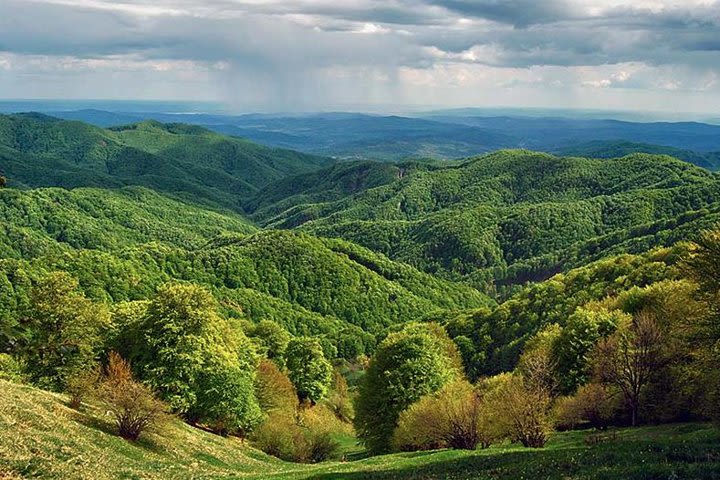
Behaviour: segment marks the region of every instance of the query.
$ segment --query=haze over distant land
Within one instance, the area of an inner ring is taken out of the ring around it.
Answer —
[[[137,0],[3,0],[0,4],[0,91],[5,98],[92,98],[158,100],[180,99],[218,102],[234,112],[275,111],[384,110],[388,104],[396,111],[467,106],[602,109],[629,111],[690,111],[716,119],[720,96],[720,4],[712,0],[646,0],[631,2],[616,0],[495,0],[295,1],[164,0],[153,2]]]

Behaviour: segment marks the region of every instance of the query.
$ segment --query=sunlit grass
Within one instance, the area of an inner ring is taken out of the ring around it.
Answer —
[[[572,479],[720,479],[720,433],[708,424],[679,424],[619,430],[615,439],[593,446],[587,446],[584,441],[588,433],[580,431],[555,434],[544,449],[532,450],[508,444],[474,452],[445,450],[433,452],[402,453],[354,460],[362,451],[352,436],[339,437],[341,456],[347,461],[333,461],[317,465],[301,465],[284,462],[270,457],[235,438],[222,438],[175,421],[162,431],[147,435],[134,444],[114,436],[112,423],[99,408],[87,405],[79,412],[68,407],[66,396],[0,381],[0,479],[38,478],[51,479],[110,479],[121,478],[144,479],[279,478],[297,479],[370,478],[527,479],[563,478]]]

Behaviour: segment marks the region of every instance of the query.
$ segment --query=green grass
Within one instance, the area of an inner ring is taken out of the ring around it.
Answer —
[[[720,479],[720,433],[707,424],[679,424],[619,430],[616,439],[594,446],[584,444],[586,432],[557,433],[545,448],[531,451],[511,444],[475,452],[446,450],[442,451],[394,454],[343,462],[334,461],[316,465],[297,465],[274,459],[233,438],[222,438],[175,421],[161,432],[145,436],[137,443],[126,442],[112,434],[112,425],[100,409],[87,405],[81,412],[70,409],[65,396],[0,381],[0,479],[34,478],[55,479],[212,479],[216,478],[359,479],[556,479]],[[342,440],[342,448],[354,457],[358,452],[353,440],[349,437]]]

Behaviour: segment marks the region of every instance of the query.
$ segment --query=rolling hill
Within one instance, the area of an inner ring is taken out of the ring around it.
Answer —
[[[360,328],[371,334],[378,334],[386,327],[418,318],[430,311],[446,308],[476,307],[492,303],[486,296],[468,286],[454,284],[431,276],[344,241],[316,238],[300,232],[258,231],[236,215],[216,213],[176,201],[139,187],[129,187],[122,189],[77,189],[69,191],[57,188],[28,190],[0,189],[0,211],[6,220],[0,228],[0,297],[7,306],[22,304],[31,280],[48,271],[63,270],[78,278],[83,289],[93,297],[115,302],[148,298],[161,283],[175,280],[198,283],[212,288],[228,314],[252,320],[274,319],[295,334],[328,334],[336,336],[346,327]],[[8,322],[22,313],[11,308],[0,308],[0,318]]]
[[[129,106],[120,112],[96,110],[59,111],[50,113],[63,118],[79,120],[106,127],[152,119],[164,122],[182,122],[199,125],[221,133],[242,137],[262,144],[348,159],[365,159],[387,161],[399,161],[410,158],[456,159],[468,157],[503,148],[521,148],[553,153],[593,157],[597,148],[586,149],[588,143],[635,143],[638,148],[615,150],[611,158],[637,152],[669,154],[706,168],[708,158],[716,158],[720,147],[720,125],[695,122],[649,122],[643,117],[632,117],[634,121],[607,120],[608,113],[599,114],[565,111],[530,112],[526,111],[469,109],[409,114],[405,116],[371,115],[356,113],[288,114],[258,114],[236,115],[166,113],[147,111],[135,111]]]
[[[244,199],[271,182],[289,175],[313,170],[331,163],[330,159],[284,150],[266,148],[244,140],[220,135],[198,127],[148,121],[107,130],[79,122],[62,120],[38,114],[0,115],[0,169],[13,185],[26,187],[57,186],[72,188],[85,186],[111,188],[134,185],[146,187],[181,198],[211,206],[238,209]]]
[[[542,279],[567,268],[622,250],[637,252],[683,239],[718,220],[720,185],[717,175],[670,157],[636,154],[614,159],[591,159],[556,156],[525,151],[502,151],[447,166],[396,165],[390,169],[365,163],[344,168],[338,176],[337,167],[266,187],[248,204],[250,216],[260,225],[273,228],[296,228],[321,236],[343,238],[443,277],[469,280],[479,287],[494,279],[503,284]],[[372,175],[375,183],[362,183]]]
[[[564,156],[577,156],[589,158],[616,158],[636,153],[645,153],[657,155],[667,155],[710,170],[720,170],[720,152],[699,152],[671,147],[625,141],[609,141],[593,141],[562,149],[559,153]]]

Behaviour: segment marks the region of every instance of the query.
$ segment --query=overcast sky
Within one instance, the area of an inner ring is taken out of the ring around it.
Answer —
[[[720,1],[693,0],[251,0],[0,0],[0,98],[27,98],[179,99],[221,101],[238,110],[296,110],[363,109],[362,105],[398,108],[417,106],[497,106],[628,109],[720,113]]]

